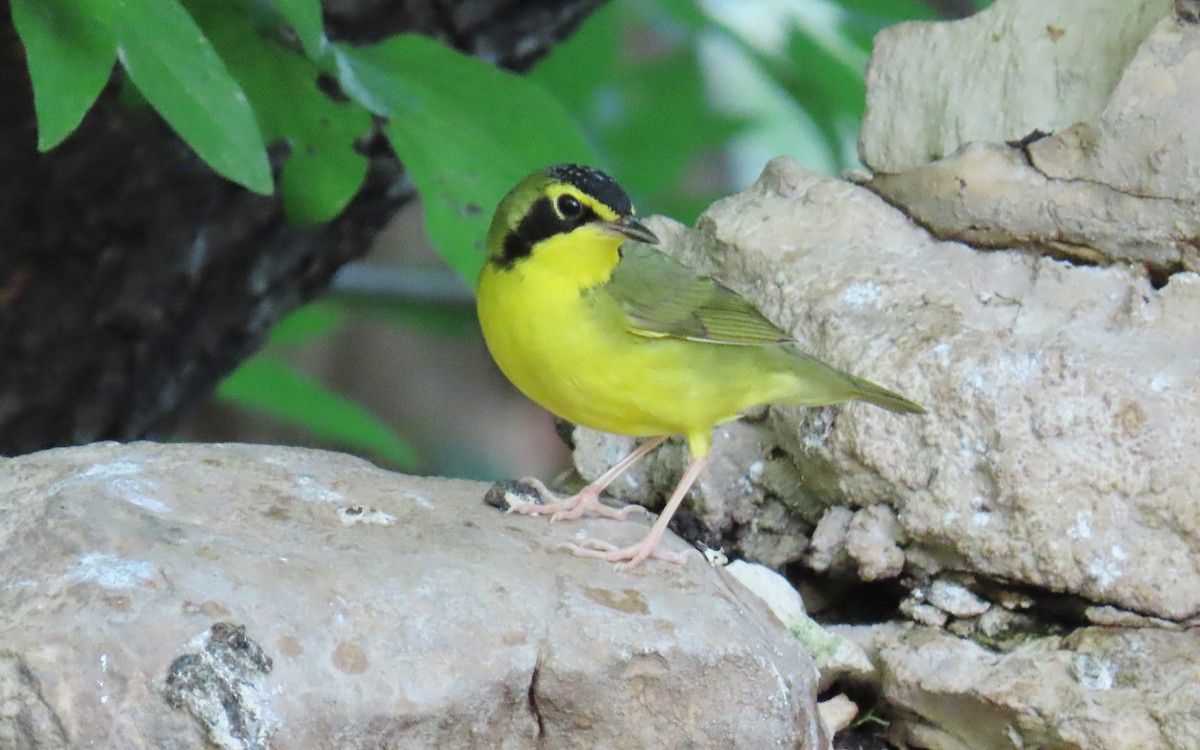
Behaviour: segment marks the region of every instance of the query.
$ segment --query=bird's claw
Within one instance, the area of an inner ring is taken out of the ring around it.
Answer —
[[[622,522],[626,521],[632,512],[636,511],[649,512],[646,508],[637,504],[628,504],[620,508],[615,509],[603,504],[597,500],[592,502],[582,501],[578,502],[571,509],[557,511],[550,517],[551,522],[570,520],[576,520],[589,511],[598,516]]]
[[[599,497],[600,491],[589,487],[566,499],[560,499],[539,480],[532,478],[527,478],[515,483],[523,488],[522,497],[532,496],[536,499],[528,500],[517,499],[511,491],[504,496],[507,506],[506,512],[527,515],[550,516],[550,522],[578,519],[588,513],[613,520],[624,522],[633,511],[649,512],[642,506],[633,503],[619,508],[612,508],[600,502]]]
[[[586,539],[577,544],[571,543],[558,544],[555,549],[566,549],[576,556],[603,560],[614,564],[617,571],[633,569],[648,559],[657,559],[676,564],[685,564],[687,560],[687,553],[677,553],[668,551],[655,544],[648,544],[646,540],[630,546],[622,548],[614,544],[600,540]]]
[[[608,552],[620,549],[616,545],[600,540],[590,539],[586,539],[577,544],[565,542],[557,545],[552,549],[557,550],[568,550],[577,553],[581,550],[592,550],[602,552]],[[590,556],[588,555],[579,555],[582,556]]]
[[[544,510],[545,506],[534,501],[515,501],[509,500],[507,509],[505,511],[506,514],[516,513],[522,515],[539,515],[545,512]]]

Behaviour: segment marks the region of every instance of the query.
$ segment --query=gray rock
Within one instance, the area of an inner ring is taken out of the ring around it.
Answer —
[[[584,533],[630,543],[645,533],[645,524],[598,521],[559,524],[502,514],[482,504],[486,484],[400,476],[336,453],[245,445],[101,444],[0,460],[0,706],[0,747],[340,747],[652,748],[686,746],[821,748],[825,743],[815,704],[816,672],[786,629],[740,584],[695,556],[686,567],[652,563],[628,573],[554,549]]]
[[[931,583],[925,593],[925,600],[929,603],[952,616],[961,618],[976,617],[985,613],[991,606],[987,600],[981,598],[964,585],[939,578]]]
[[[901,24],[885,29],[876,36],[867,75],[867,109],[860,136],[860,158],[872,170],[885,173],[901,172],[951,154],[968,143],[1017,141],[1036,131],[1051,133],[1099,116],[1138,49],[1156,23],[1171,13],[1172,0],[1075,0],[1069,3],[999,0],[984,11],[955,22]]]
[[[824,628],[807,614],[801,596],[784,577],[762,565],[736,560],[726,566],[727,571],[764,601],[775,615],[792,633],[815,663],[820,675],[820,691],[824,691],[837,681],[848,678],[860,679],[869,675],[874,668],[860,647],[834,632]],[[838,703],[839,712],[843,706]]]
[[[1113,186],[1081,180],[1053,179],[1031,165],[1023,149],[1003,144],[979,143],[970,145],[943,160],[894,175],[877,174],[866,181],[869,186],[939,236],[983,247],[1031,247],[1051,256],[1091,264],[1119,261],[1145,263],[1162,273],[1179,266],[1200,271],[1196,252],[1185,241],[1200,229],[1191,200],[1162,199],[1126,193]]]
[[[945,611],[925,602],[918,592],[914,591],[910,596],[902,600],[898,608],[899,613],[909,618],[917,623],[934,627],[942,627],[948,622],[949,616]]]
[[[883,31],[870,68],[893,76],[929,66],[966,73],[950,77],[952,86],[974,75],[1005,87],[1021,76],[1016,98],[979,111],[968,99],[936,89],[927,78],[910,78],[906,84],[870,88],[868,115],[860,143],[865,161],[878,171],[867,183],[938,236],[986,247],[1034,247],[1050,255],[1088,263],[1132,262],[1149,264],[1160,273],[1200,269],[1200,250],[1193,239],[1200,233],[1200,129],[1194,126],[1200,103],[1200,26],[1175,20],[1165,0],[1088,0],[1072,5],[1012,0],[998,3],[973,18],[955,24],[908,24]],[[930,38],[946,40],[944,51],[974,61],[979,35],[993,35],[999,43],[983,45],[989,54],[1030,58],[991,68],[957,63],[930,54]],[[1056,88],[1080,66],[1089,72],[1048,98],[1039,88],[1052,80]],[[944,142],[932,152],[912,139],[919,135]],[[1062,31],[1053,45],[1033,38],[1052,28]],[[1005,143],[1023,138],[1037,128],[1042,135],[1028,143]],[[1097,18],[1103,16],[1102,33],[1093,33]],[[912,109],[926,107],[918,119]],[[1044,24],[1046,15],[1061,16]]]
[[[669,249],[743,293],[814,354],[907,395],[930,409],[927,417],[898,416],[861,403],[819,410],[772,407],[767,419],[726,425],[717,430],[716,456],[726,449],[722,436],[742,433],[761,458],[777,445],[793,463],[791,473],[763,471],[750,483],[746,461],[722,469],[716,458],[701,487],[738,488],[742,508],[792,513],[795,529],[813,528],[827,506],[894,508],[907,562],[929,575],[944,567],[1064,592],[1165,619],[1184,620],[1200,611],[1200,523],[1192,479],[1200,474],[1200,421],[1194,417],[1195,383],[1200,381],[1200,340],[1191,329],[1200,312],[1200,274],[1176,273],[1166,287],[1154,290],[1141,267],[1083,267],[1015,251],[976,252],[956,243],[939,242],[864,188],[807,172],[780,158],[745,192],[712,205],[693,230],[657,223]],[[675,479],[683,468],[683,450],[655,455],[649,470]],[[769,565],[803,557],[804,543],[788,539],[789,553],[763,553]],[[896,543],[890,534],[879,537],[884,546]]]
[[[813,570],[818,572],[835,571],[844,571],[850,569],[850,558],[846,550],[846,543],[851,523],[855,517],[854,511],[842,506],[834,506],[827,509],[814,529],[805,562]]]
[[[1195,618],[1181,623],[1138,614],[1107,605],[1092,605],[1084,609],[1084,615],[1089,623],[1096,625],[1123,627],[1149,627],[1176,630],[1186,627],[1195,627],[1200,625],[1200,619]]]
[[[1090,748],[1113,750],[1172,750],[1200,747],[1200,684],[1194,678],[1200,666],[1200,631],[1171,632],[1149,629],[1085,628],[1066,638],[1034,639],[1008,652],[996,652],[930,628],[858,628],[874,635],[867,651],[874,653],[881,672],[885,699],[902,710],[892,725],[894,739],[932,750],[1010,750],[1015,747]]]
[[[904,568],[905,557],[900,545],[902,538],[902,531],[894,511],[887,505],[877,504],[855,513],[847,531],[846,540],[846,553],[856,562],[859,579],[866,581],[875,581],[898,577]]]
[[[703,541],[714,548],[736,542],[743,557],[777,568],[804,554],[815,518],[808,518],[818,506],[796,493],[795,465],[788,459],[771,455],[762,427],[752,420],[722,424],[714,430],[714,449],[709,467],[694,485],[677,519],[692,518],[704,530]],[[675,488],[689,459],[686,444],[674,439],[653,452],[614,483],[608,492],[621,500],[654,507]],[[633,439],[576,426],[572,434],[576,470],[589,482],[633,450],[637,442]],[[658,231],[679,231],[679,226],[653,219],[647,222]],[[788,488],[781,496],[776,490]]]
[[[833,735],[848,727],[858,714],[858,706],[844,694],[839,694],[819,704],[819,710],[828,734]]]
[[[66,750],[71,747],[71,742],[53,709],[41,696],[37,679],[20,655],[10,651],[0,651],[0,697],[3,701],[3,711],[0,715],[0,748],[46,748],[50,750]]]

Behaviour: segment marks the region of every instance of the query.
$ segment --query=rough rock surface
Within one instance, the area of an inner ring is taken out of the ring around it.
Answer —
[[[1001,0],[969,18],[951,22],[899,24],[877,34],[867,74],[867,109],[860,134],[860,155],[865,165],[877,172],[896,173],[940,159],[975,141],[1003,142],[1019,140],[1034,132],[1052,133],[1099,115],[1152,26],[1171,13],[1172,0],[1073,0],[1069,3]]]
[[[862,649],[844,637],[823,628],[806,614],[801,596],[783,576],[762,565],[735,559],[726,566],[727,571],[763,600],[777,617],[803,645],[805,650],[814,660],[820,673],[822,692],[838,680],[848,676],[861,677],[872,672],[872,666]]]
[[[748,297],[819,357],[905,393],[929,409],[928,416],[905,417],[860,404],[825,410],[774,409],[767,420],[729,425],[717,429],[717,458],[739,433],[737,466],[715,461],[693,494],[701,516],[720,503],[731,516],[717,525],[734,545],[743,526],[761,537],[764,525],[775,528],[786,551],[744,556],[775,566],[804,552],[795,528],[815,525],[829,506],[891,506],[899,523],[893,541],[880,533],[889,523],[849,523],[846,552],[864,570],[897,574],[901,544],[911,571],[967,570],[1180,621],[1200,613],[1200,505],[1196,504],[1193,479],[1200,471],[1200,364],[1200,343],[1191,323],[1200,316],[1200,275],[1179,272],[1164,289],[1153,289],[1143,269],[1082,267],[1017,251],[976,252],[958,243],[939,242],[864,188],[806,172],[788,160],[775,160],[751,188],[708,209],[694,231],[658,223],[655,228],[686,261],[709,270]],[[642,493],[661,494],[677,480],[684,458],[680,448],[661,449],[632,480]],[[859,541],[869,532],[883,557],[869,561]],[[761,469],[782,459],[793,464],[791,471]],[[580,460],[588,476],[604,463]]]
[[[507,748],[824,747],[815,701],[816,673],[785,628],[730,575],[695,556],[686,567],[654,563],[626,573],[553,549],[581,532],[629,543],[644,533],[643,525],[595,521],[559,524],[502,514],[482,504],[485,484],[403,477],[348,457],[315,451],[242,445],[119,445],[110,443],[0,459],[0,747],[265,747],[484,747]]]
[[[878,663],[884,698],[902,710],[891,726],[893,739],[931,750],[1009,750],[1020,747],[1037,747],[1049,750],[1134,750],[1200,748],[1200,683],[1194,678],[1200,668],[1200,630],[1173,632],[1153,629],[1083,628],[1068,636],[1033,639],[1007,652],[995,652],[932,628],[884,626],[839,629],[866,646]]]
[[[871,69],[889,77],[872,88],[861,144],[864,162],[876,172],[868,184],[938,236],[988,247],[1030,246],[1052,255],[1090,263],[1129,261],[1148,264],[1163,274],[1182,268],[1200,271],[1200,130],[1195,124],[1200,105],[1200,25],[1177,19],[1162,0],[1097,0],[1068,4],[1009,0],[960,23],[904,25],[881,34]],[[966,78],[985,77],[980,93],[997,87],[1017,92],[1017,99],[1000,107],[973,108],[968,98],[929,85],[927,77],[896,84],[896,76],[911,74],[910,65],[970,72],[944,82],[951,89]],[[974,57],[978,48],[1002,56],[1034,57],[991,67],[977,65]],[[929,53],[930,36],[944,41],[945,51],[959,57],[955,65]],[[1038,84],[1063,87],[1064,96],[1038,96]],[[936,147],[911,141],[917,135],[949,141]],[[980,47],[980,34],[1004,41]],[[1104,16],[1104,33],[1094,33],[1097,16]],[[1042,35],[1035,43],[1022,34]]]
[[[678,517],[686,537],[697,539],[714,548],[736,543],[740,556],[776,568],[798,558],[807,548],[810,525],[783,501],[792,499],[766,495],[778,486],[795,486],[795,466],[787,456],[771,454],[771,440],[759,424],[741,421],[720,426],[714,433],[714,449],[708,470],[699,478]],[[688,460],[686,444],[674,439],[659,449],[611,486],[609,493],[626,501],[651,505],[662,500],[677,483]],[[579,427],[573,431],[574,459],[578,472],[590,481],[634,449],[636,440]],[[651,220],[657,232],[665,224]]]

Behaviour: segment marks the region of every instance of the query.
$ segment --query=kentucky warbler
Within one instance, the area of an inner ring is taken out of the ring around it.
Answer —
[[[649,438],[626,458],[570,499],[557,501],[539,481],[535,485],[548,503],[519,502],[511,510],[526,514],[552,514],[551,520],[577,518],[587,511],[623,520],[636,505],[614,510],[598,502],[600,493],[619,475],[672,434],[686,436],[692,460],[657,521],[642,542],[625,548],[592,539],[571,547],[575,554],[636,566],[650,557],[681,563],[684,556],[659,548],[668,522],[709,460],[712,428],[757,405],[772,403],[818,406],[858,399],[900,413],[923,413],[920,406],[898,394],[827,365],[799,351],[791,338],[763,317],[753,305],[723,285],[692,270],[654,248],[658,238],[634,218],[634,210],[625,191],[607,174],[584,166],[565,164],[541,169],[522,180],[499,202],[487,238],[488,257],[478,285],[478,315],[488,348],[501,370],[526,395],[563,419],[603,431]]]

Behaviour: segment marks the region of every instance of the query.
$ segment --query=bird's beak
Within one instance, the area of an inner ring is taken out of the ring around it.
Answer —
[[[621,237],[650,244],[658,244],[659,240],[654,233],[631,216],[624,216],[615,221],[601,223],[602,228],[609,233]]]

